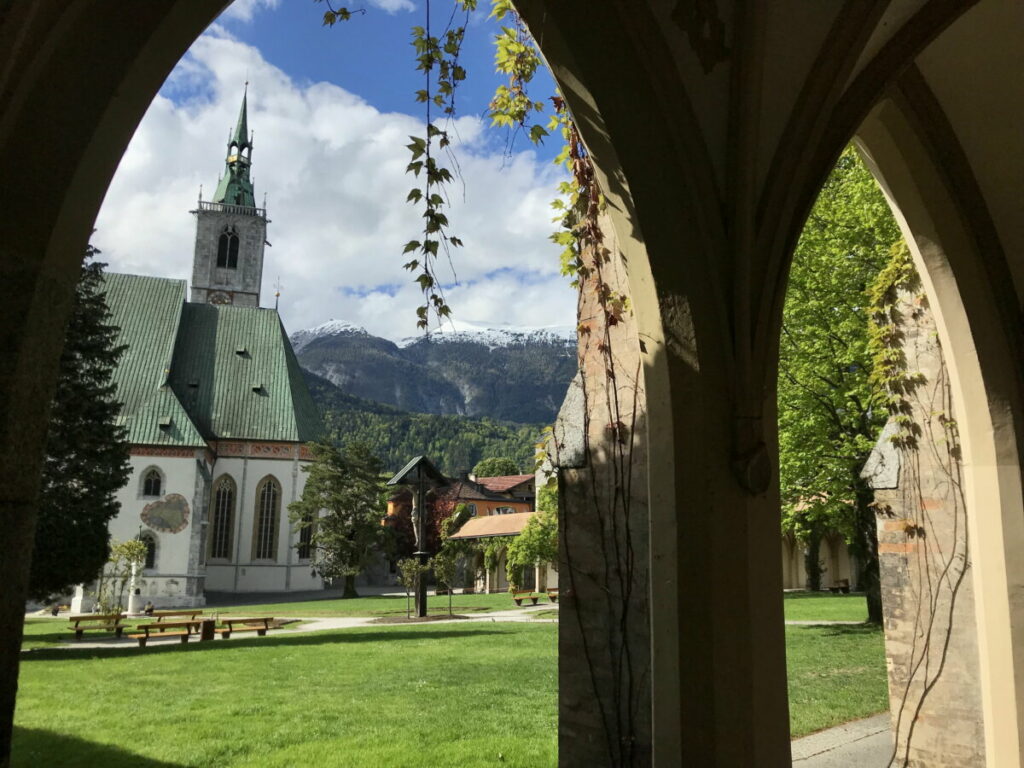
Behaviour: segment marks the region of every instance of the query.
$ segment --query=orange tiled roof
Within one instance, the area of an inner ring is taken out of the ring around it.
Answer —
[[[502,515],[493,515],[471,518],[451,539],[472,539],[502,536],[511,536],[520,534],[529,520],[536,513],[534,511]]]
[[[530,474],[523,474],[521,475],[485,477],[477,477],[475,481],[490,490],[496,492],[504,492],[521,484],[534,479],[534,475]]]

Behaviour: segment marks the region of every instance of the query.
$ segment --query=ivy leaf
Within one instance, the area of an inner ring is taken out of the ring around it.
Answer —
[[[420,248],[422,244],[418,241],[414,240],[408,242],[405,246],[403,250],[403,254],[411,252],[416,250]]]

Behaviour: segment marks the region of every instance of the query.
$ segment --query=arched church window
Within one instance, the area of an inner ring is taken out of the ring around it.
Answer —
[[[281,488],[277,480],[270,475],[261,482],[257,492],[253,559],[276,559],[276,539],[280,507]]]
[[[162,487],[162,477],[158,469],[152,468],[145,473],[143,483],[143,496],[150,497],[156,497],[161,495]]]
[[[231,560],[231,549],[236,489],[234,481],[230,476],[224,475],[217,481],[214,492],[210,547],[210,558]]]
[[[141,537],[141,542],[146,546],[146,552],[144,564],[144,569],[150,570],[155,569],[156,557],[156,541],[154,535],[145,532]]]
[[[312,536],[314,528],[314,522],[310,520],[306,520],[299,530],[299,540],[297,548],[297,554],[299,559],[307,560],[311,558],[312,552]]]
[[[218,268],[228,268],[233,269],[237,268],[239,247],[239,238],[233,227],[225,230],[219,237],[218,244],[217,264]]]

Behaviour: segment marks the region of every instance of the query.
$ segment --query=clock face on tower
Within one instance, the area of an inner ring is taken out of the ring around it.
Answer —
[[[210,304],[223,305],[228,305],[232,303],[232,298],[228,293],[217,291],[219,292],[213,292],[209,294],[208,301]]]

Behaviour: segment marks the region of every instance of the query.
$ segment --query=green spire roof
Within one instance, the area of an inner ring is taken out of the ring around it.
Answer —
[[[252,145],[249,135],[247,120],[247,84],[234,132],[228,146],[225,171],[219,182],[212,202],[255,208],[255,197],[253,185],[250,178],[250,172]]]
[[[247,121],[247,83],[246,85],[242,102],[235,130],[229,148],[236,147],[239,151],[243,148],[251,148]]]

